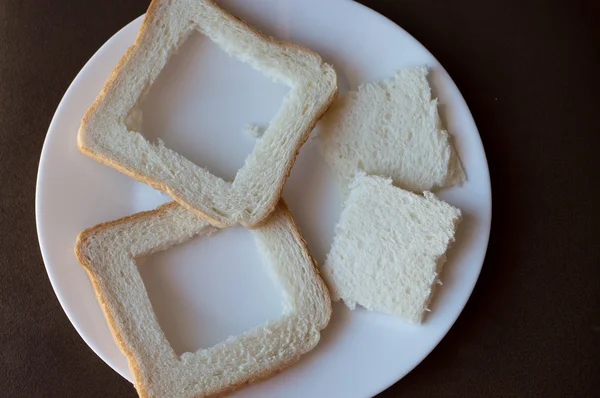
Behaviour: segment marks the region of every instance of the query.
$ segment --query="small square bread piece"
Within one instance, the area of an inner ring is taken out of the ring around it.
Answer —
[[[427,192],[422,196],[394,187],[390,179],[359,174],[350,187],[350,193],[336,229],[336,235],[323,269],[323,275],[330,287],[334,302],[341,298],[351,310],[358,304],[368,309],[397,316],[411,323],[420,323],[431,299],[450,243],[454,241],[454,235],[461,218],[460,210],[436,198],[434,194]]]
[[[460,161],[450,141],[450,135],[444,130],[439,117],[437,100],[431,98],[431,91],[427,79],[428,71],[425,66],[399,69],[393,78],[382,81],[362,84],[357,91],[351,91],[340,96],[320,122],[318,137],[324,159],[337,173],[344,196],[356,172],[361,170],[368,174],[390,177],[401,188],[417,192],[455,185],[463,181],[465,177]]]

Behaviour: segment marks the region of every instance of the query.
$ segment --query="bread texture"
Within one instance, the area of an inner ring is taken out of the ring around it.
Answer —
[[[203,397],[225,392],[251,381],[268,376],[296,362],[300,356],[314,348],[320,339],[320,331],[327,325],[331,315],[331,302],[326,288],[289,211],[282,201],[263,226],[252,231],[255,241],[264,257],[266,270],[283,291],[283,312],[281,317],[211,347],[178,356],[168,342],[159,325],[135,261],[138,257],[162,250],[196,236],[213,233],[216,229],[175,202],[171,202],[156,209],[95,226],[79,233],[75,247],[76,256],[87,272],[117,344],[126,356],[140,397],[182,398]]]
[[[359,173],[350,186],[350,192],[336,229],[332,247],[326,259],[322,272],[330,288],[333,301],[341,299],[351,310],[358,304],[368,309],[393,315],[412,323],[420,323],[431,299],[443,265],[448,247],[454,240],[454,235],[461,218],[460,210],[436,198],[434,194],[426,191],[423,196],[394,187],[389,179]]]
[[[442,127],[438,112],[437,100],[431,98],[431,92],[427,79],[428,69],[424,66],[399,69],[393,78],[377,82],[363,84],[358,89],[341,95],[320,122],[318,137],[324,159],[337,173],[344,197],[348,192],[348,187],[357,171],[363,171],[368,174],[390,177],[397,186],[416,192],[421,192],[460,183],[465,177],[460,161],[450,141],[450,136]]]
[[[246,227],[256,227],[274,210],[299,150],[322,115],[327,110],[337,94],[337,77],[332,67],[322,61],[319,55],[301,46],[281,42],[263,35],[243,21],[234,17],[209,0],[153,0],[149,8],[135,42],[122,57],[98,96],[83,118],[78,135],[78,145],[81,151],[95,159],[153,187],[164,191],[189,210],[218,227],[224,227],[239,223]],[[194,30],[199,31],[218,45],[227,53],[250,65],[274,81],[288,85],[290,89],[277,113],[249,156],[232,181],[225,181],[166,147],[162,142],[150,143],[140,133],[143,117],[140,107],[141,101],[171,56]]]

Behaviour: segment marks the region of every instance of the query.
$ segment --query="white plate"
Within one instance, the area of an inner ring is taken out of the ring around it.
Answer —
[[[400,379],[421,361],[445,335],[465,305],[479,275],[487,246],[491,216],[491,199],[489,175],[482,143],[468,108],[454,83],[434,57],[406,32],[382,16],[354,2],[339,0],[266,0],[254,1],[230,0],[220,4],[273,36],[301,43],[318,52],[337,69],[341,89],[355,88],[362,82],[390,77],[397,68],[427,63],[431,68],[431,85],[439,98],[442,117],[453,136],[470,180],[461,187],[441,192],[441,197],[464,211],[464,219],[443,274],[444,286],[439,289],[430,314],[422,326],[412,326],[390,317],[360,309],[350,312],[339,303],[318,347],[294,366],[272,378],[236,391],[238,397],[370,397]],[[60,303],[80,335],[101,358],[123,376],[131,380],[125,357],[117,349],[87,278],[72,252],[77,232],[95,224],[154,207],[168,200],[164,195],[78,153],[75,137],[81,118],[124,51],[132,43],[142,20],[138,18],[110,39],[84,67],[65,94],[52,121],[42,153],[37,186],[36,209],[39,239],[47,271]],[[252,149],[253,141],[242,133],[245,123],[267,123],[276,110],[286,90],[240,62],[225,55],[214,44],[197,34],[172,59],[153,87],[146,102],[143,134],[153,138],[159,136],[171,147],[220,175],[231,177]],[[261,270],[261,263],[248,232],[237,227],[191,242],[151,257],[139,266],[160,322],[175,351],[181,352],[206,347],[278,315],[278,292]],[[333,229],[339,214],[339,199],[327,169],[321,161],[314,140],[309,140],[302,150],[283,193],[318,263],[322,263],[331,242]]]

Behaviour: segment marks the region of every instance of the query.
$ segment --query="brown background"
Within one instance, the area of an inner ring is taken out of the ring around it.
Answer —
[[[374,0],[363,2],[398,23],[424,44],[444,65],[461,90],[475,117],[488,155],[493,189],[494,211],[491,241],[483,271],[471,300],[449,334],[421,365],[381,396],[386,397],[535,397],[600,397],[600,267],[598,194],[600,145],[600,83],[600,6],[598,1],[510,0]],[[42,263],[35,230],[34,193],[39,155],[50,120],[65,90],[85,62],[114,33],[147,9],[148,0],[0,0],[0,397],[135,397],[134,388],[102,362],[84,343],[69,322],[54,295]]]

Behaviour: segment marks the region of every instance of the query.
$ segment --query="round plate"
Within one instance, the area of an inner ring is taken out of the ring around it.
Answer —
[[[491,196],[488,169],[483,147],[471,114],[455,84],[434,57],[410,35],[389,20],[357,3],[339,0],[263,0],[251,2],[231,0],[219,4],[274,37],[303,44],[317,52],[337,70],[341,91],[356,88],[360,83],[391,77],[397,68],[425,64],[431,68],[430,79],[434,95],[438,96],[442,120],[452,134],[469,179],[463,186],[439,192],[441,198],[462,209],[464,216],[442,276],[444,284],[437,292],[430,312],[422,326],[409,325],[397,319],[361,309],[350,311],[339,303],[319,345],[288,370],[264,381],[240,389],[233,395],[243,397],[371,396],[391,385],[415,367],[443,338],[467,302],[478,277],[486,251],[491,219]],[[168,197],[77,152],[76,135],[82,117],[125,50],[132,44],[142,21],[139,17],[111,38],[85,66],[64,95],[50,126],[41,157],[36,198],[37,226],[42,253],[52,285],[68,317],[87,344],[111,367],[131,381],[126,359],[116,347],[86,275],[72,252],[76,236],[81,229],[165,203]],[[143,134],[153,140],[160,136],[168,146],[220,176],[231,178],[252,149],[253,138],[243,133],[246,123],[267,125],[287,91],[244,64],[228,56],[198,33],[188,39],[162,72],[143,103],[144,117]],[[235,227],[206,238],[200,238],[139,261],[139,266],[160,324],[177,353],[208,347],[279,315],[279,292],[261,269],[261,261],[248,231]],[[309,140],[302,149],[283,194],[318,263],[322,263],[331,243],[340,208],[335,182],[320,158],[315,140]]]

